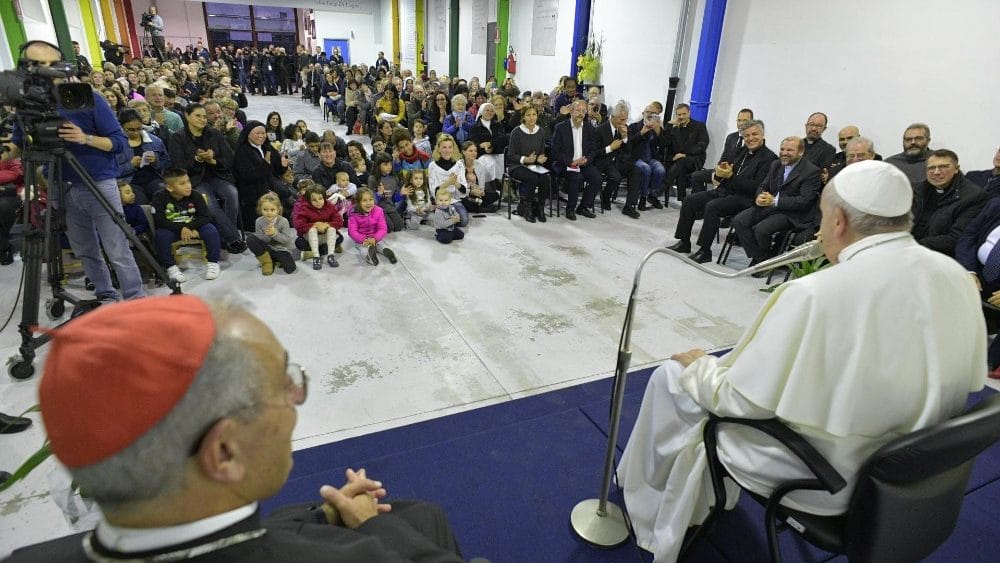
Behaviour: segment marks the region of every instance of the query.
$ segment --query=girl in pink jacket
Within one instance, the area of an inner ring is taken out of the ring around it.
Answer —
[[[391,264],[395,264],[397,260],[394,253],[382,242],[388,231],[383,209],[375,205],[374,193],[369,189],[363,188],[358,190],[355,196],[355,205],[353,211],[349,214],[348,227],[349,236],[358,244],[357,248],[359,253],[370,264],[374,266],[378,265],[379,261],[377,253],[382,253]]]

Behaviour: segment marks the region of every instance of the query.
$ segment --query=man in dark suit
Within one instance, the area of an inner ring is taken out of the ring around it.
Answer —
[[[922,245],[953,257],[957,241],[966,227],[987,203],[988,198],[982,188],[967,179],[961,171],[957,154],[947,148],[930,151],[926,161],[926,181],[915,186],[913,206],[914,224],[911,232],[914,238]]]
[[[744,108],[738,112],[736,120],[737,130],[727,135],[723,145],[723,150],[717,163],[732,162],[736,151],[743,147],[743,131],[749,122],[754,118],[752,109]],[[714,172],[714,168],[706,168],[701,170],[693,172],[690,177],[690,181],[691,193],[706,191],[706,186],[710,184]],[[678,199],[682,201],[684,198],[679,195]]]
[[[304,368],[288,361],[288,354],[268,327],[244,309],[230,303],[206,303],[195,296],[169,296],[136,300],[101,308],[51,333],[52,343],[38,394],[52,452],[101,508],[102,519],[93,532],[72,535],[15,551],[9,561],[47,561],[178,560],[196,557],[199,561],[394,562],[398,561],[457,562],[462,560],[444,515],[438,507],[422,502],[386,502],[384,485],[350,469],[344,487],[322,486],[315,502],[283,508],[262,521],[257,503],[281,489],[292,467],[291,438],[299,406],[306,400],[308,379]]]
[[[822,138],[822,134],[826,129],[828,125],[828,118],[823,112],[817,112],[810,115],[805,125],[806,134],[805,141],[805,157],[821,169],[828,168],[833,160],[836,153],[836,149]]]
[[[765,182],[758,188],[754,206],[736,214],[732,223],[740,242],[751,261],[751,265],[755,265],[771,255],[771,241],[774,234],[783,231],[808,227],[815,224],[819,213],[818,204],[820,192],[820,169],[804,158],[804,140],[794,136],[783,139],[779,151],[779,160],[771,161]]]
[[[698,240],[699,250],[691,254],[690,258],[700,263],[712,261],[711,246],[717,234],[722,217],[732,216],[753,205],[757,188],[765,181],[770,163],[778,157],[765,146],[764,123],[753,119],[744,130],[744,147],[734,154],[734,162],[721,162],[716,168],[711,181],[716,188],[690,195],[682,204],[679,220],[674,235],[679,240],[669,249],[685,253],[691,252],[690,236],[694,222],[702,216],[703,222]]]
[[[998,149],[993,158],[993,168],[984,170],[967,172],[966,177],[983,188],[990,197],[995,197],[1000,194],[1000,149]]]
[[[988,322],[989,333],[993,333],[1000,322],[1000,246],[997,242],[1000,234],[1000,198],[992,198],[973,220],[967,225],[955,246],[955,258],[971,275],[980,291],[984,304],[984,313]],[[1000,374],[1000,333],[991,343],[988,349],[988,364],[991,371],[990,377],[997,378]]]
[[[616,195],[623,177],[627,179],[627,194],[623,214],[635,219],[640,216],[636,208],[638,200],[638,181],[633,181],[630,177],[634,169],[634,162],[629,144],[627,120],[629,111],[625,103],[621,102],[612,108],[608,119],[597,127],[598,147],[598,154],[595,158],[594,164],[605,178],[605,185],[601,195],[602,209],[611,210],[611,201]]]
[[[686,196],[691,181],[690,177],[693,172],[701,169],[705,162],[707,147],[710,141],[705,123],[691,119],[689,105],[681,103],[676,106],[674,120],[670,121],[665,129],[666,148],[664,161],[668,167],[664,183],[665,191],[665,206],[669,200],[669,188],[676,184],[678,201],[682,201]]]
[[[602,180],[600,172],[593,163],[599,149],[596,131],[585,119],[587,108],[587,101],[579,99],[572,103],[570,119],[557,124],[553,133],[551,154],[554,172],[567,181],[567,209],[565,215],[568,220],[575,221],[577,214],[590,218],[596,217],[593,211],[595,199],[600,190]],[[581,185],[585,185],[582,197],[577,205]]]

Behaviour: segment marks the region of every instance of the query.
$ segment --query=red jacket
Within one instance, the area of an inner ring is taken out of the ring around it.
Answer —
[[[24,177],[22,169],[22,163],[20,158],[0,161],[0,184],[15,184],[18,195],[22,194]]]
[[[292,215],[292,220],[294,228],[299,236],[305,236],[316,222],[325,222],[330,224],[333,229],[338,230],[343,227],[343,219],[333,203],[325,200],[323,208],[317,209],[304,198],[300,198],[294,205]]]

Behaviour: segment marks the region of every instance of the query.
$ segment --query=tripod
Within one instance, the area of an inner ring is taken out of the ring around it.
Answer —
[[[53,296],[45,302],[46,313],[51,321],[63,317],[66,301],[74,306],[69,321],[100,306],[102,302],[95,299],[82,299],[71,294],[63,288],[64,267],[62,259],[61,235],[65,230],[65,211],[66,199],[63,195],[62,166],[67,162],[82,180],[82,184],[74,185],[74,189],[87,189],[95,198],[154,272],[168,284],[174,294],[181,294],[180,284],[171,279],[134,233],[123,217],[104,196],[74,155],[61,144],[42,147],[34,146],[29,142],[22,155],[25,186],[33,191],[23,213],[24,239],[22,257],[24,264],[23,288],[24,298],[21,321],[18,328],[21,339],[19,354],[8,359],[8,372],[14,379],[27,379],[36,372],[33,363],[37,350],[51,339],[49,332],[33,336],[33,328],[38,326],[42,279],[42,259],[47,261],[47,281]],[[47,165],[46,182],[50,196],[44,219],[44,225],[40,229],[32,220],[32,207],[37,207],[41,195],[37,187],[36,169],[40,165]],[[51,204],[58,201],[59,208]]]

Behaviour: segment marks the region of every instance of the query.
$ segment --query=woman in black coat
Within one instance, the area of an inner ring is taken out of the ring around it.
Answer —
[[[256,207],[258,199],[272,189],[273,179],[283,175],[288,166],[288,159],[272,147],[268,140],[264,124],[258,121],[249,121],[240,134],[235,151],[235,162],[239,164],[234,167],[235,182],[239,195],[243,230],[253,231],[256,218]]]

